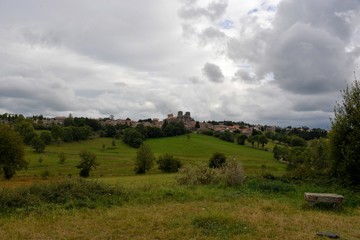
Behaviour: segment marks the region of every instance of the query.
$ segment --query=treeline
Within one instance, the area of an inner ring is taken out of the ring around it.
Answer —
[[[52,143],[69,142],[85,140],[91,137],[107,137],[119,139],[122,138],[124,143],[136,148],[140,146],[143,142],[145,140],[149,138],[157,138],[181,135],[187,133],[187,131],[183,123],[179,122],[164,122],[161,128],[156,126],[145,126],[142,122],[135,127],[124,124],[119,124],[113,125],[107,124],[99,120],[80,117],[81,118],[70,116],[64,119],[64,124],[55,124],[55,121],[51,124],[44,124],[41,116],[35,116],[32,118],[25,118],[21,115],[13,115],[3,114],[1,119],[12,125],[17,132],[21,135],[25,144],[33,147],[36,152],[44,152],[45,146]]]
[[[172,122],[164,121],[164,122],[161,128],[153,126],[146,126],[146,128],[143,124],[139,124],[134,128],[128,128],[124,129],[123,134],[123,142],[128,145],[136,148],[140,147],[143,142],[144,141],[149,138],[156,138],[176,136],[185,134],[188,132],[182,122]]]

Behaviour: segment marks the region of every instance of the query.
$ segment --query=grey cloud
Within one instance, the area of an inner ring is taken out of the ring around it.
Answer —
[[[215,1],[211,2],[205,7],[200,7],[189,1],[186,2],[186,3],[183,7],[179,12],[179,16],[184,19],[191,19],[198,18],[203,16],[207,17],[212,20],[215,20],[222,16],[225,12],[227,7],[228,6],[227,1],[223,0],[221,1]]]
[[[241,69],[239,70],[234,74],[233,81],[239,81],[237,80],[244,81],[250,83],[256,82],[255,76],[251,75],[249,72],[249,70],[246,71]]]
[[[261,78],[272,72],[276,81],[282,89],[295,93],[304,94],[317,94],[338,91],[344,87],[344,80],[348,78],[354,68],[355,59],[360,56],[354,52],[349,52],[347,47],[359,21],[354,18],[352,12],[359,12],[359,5],[357,0],[349,0],[339,5],[337,0],[323,0],[315,1],[307,0],[301,1],[289,0],[280,2],[271,29],[264,29],[251,25],[252,34],[246,35],[247,26],[243,26],[240,32],[240,36],[229,41],[228,48],[228,56],[236,62],[247,61],[251,64],[257,76]]]
[[[338,0],[316,0],[318,1],[306,0],[299,1],[293,0],[286,0],[288,1],[283,1],[279,4],[278,9],[274,23],[275,28],[279,31],[285,30],[290,28],[295,24],[299,22],[307,24],[311,24],[314,28],[325,29],[330,35],[335,36],[341,39],[346,43],[348,42],[352,34],[353,29],[357,27],[357,23],[348,20],[341,16],[345,16],[349,17],[349,13],[355,11],[359,13],[359,0],[348,0],[342,1],[340,5]]]
[[[194,77],[190,77],[189,80],[191,82],[194,84],[199,84],[200,83],[200,79],[198,77],[192,76]]]
[[[45,79],[25,78],[21,76],[13,76],[11,77],[6,77],[0,78],[1,85],[0,94],[2,101],[0,101],[0,108],[4,108],[17,113],[22,112],[25,114],[30,112],[28,111],[37,112],[48,109],[60,111],[64,110],[68,110],[76,108],[76,101],[74,93],[64,84],[63,85],[55,84],[49,79]],[[55,88],[52,86],[58,86]]]
[[[223,32],[213,27],[209,27],[205,29],[204,29],[200,35],[200,41],[205,45],[211,43],[215,43],[223,40],[226,36]]]
[[[206,63],[202,69],[204,74],[208,79],[208,80],[212,82],[219,83],[224,81],[224,76],[221,69],[218,65],[210,63]]]
[[[17,41],[22,38],[23,42],[34,47],[61,47],[85,56],[110,63],[116,63],[136,69],[151,71],[156,71],[163,67],[158,64],[165,61],[179,49],[174,27],[177,20],[177,10],[173,8],[173,4],[167,1],[158,0],[154,2],[135,0],[130,2],[124,1],[113,1],[89,3],[82,0],[76,2],[65,0],[49,4],[36,0],[30,0],[20,8],[17,3],[8,1],[1,13],[1,28],[6,29],[11,29],[11,33]],[[4,12],[5,8],[15,16]]]
[[[314,28],[311,25],[302,23],[297,23],[283,33],[281,39],[275,38],[273,41],[278,43],[268,47],[265,64],[273,71],[275,77],[282,88],[294,92],[305,94],[311,94],[324,92],[335,91],[342,89],[344,80],[351,71],[351,60],[345,51],[344,43],[340,41],[337,37],[330,35],[326,30]]]

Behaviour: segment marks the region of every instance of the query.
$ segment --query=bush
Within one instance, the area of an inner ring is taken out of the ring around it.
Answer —
[[[49,176],[50,178],[50,171],[48,170],[44,170],[41,174],[42,179],[44,179],[44,180],[48,178]]]
[[[187,166],[183,166],[179,171],[179,175],[176,179],[179,184],[184,185],[199,185],[212,184],[219,183],[220,181],[220,171],[217,169],[210,168],[204,165],[191,166],[189,165]]]
[[[238,186],[243,184],[245,177],[243,169],[239,161],[233,159],[227,163],[224,167],[220,168],[210,168],[204,165],[189,166],[191,165],[182,167],[179,171],[179,175],[176,179],[179,184],[184,185],[196,185],[215,184],[222,183],[230,187],[234,186]]]
[[[41,184],[36,184],[29,187],[23,187],[11,189],[0,189],[0,212],[5,213],[9,213],[21,210],[30,211],[43,208],[50,208],[54,205],[65,208],[93,208],[99,205],[107,205],[118,204],[124,201],[125,197],[126,197],[122,190],[117,188],[113,188],[95,181],[73,180],[64,180],[64,181]]]
[[[228,186],[238,186],[243,184],[245,177],[244,171],[242,166],[240,162],[235,160],[236,159],[232,159],[232,160],[227,162],[224,168],[222,169],[224,178],[227,185]]]
[[[213,136],[214,132],[213,130],[202,130],[201,133],[208,136]]]
[[[224,166],[226,162],[226,158],[224,154],[223,153],[219,153],[217,152],[213,154],[209,161],[209,167],[212,168],[220,168]]]
[[[66,157],[64,152],[60,152],[62,153],[59,153],[58,158],[59,158],[59,162],[60,164],[64,164],[66,160]]]
[[[170,173],[174,172],[178,172],[182,165],[179,159],[169,154],[165,154],[161,156],[160,155],[157,162],[159,165],[159,169],[163,172]]]

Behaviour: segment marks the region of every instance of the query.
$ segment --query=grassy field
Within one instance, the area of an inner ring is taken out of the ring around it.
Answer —
[[[136,151],[116,140],[116,146],[112,146],[111,139],[97,139],[76,143],[48,146],[43,156],[43,163],[38,162],[39,155],[28,149],[26,155],[30,162],[29,170],[19,172],[18,176],[13,180],[0,182],[3,189],[19,189],[14,186],[51,183],[60,179],[77,178],[78,172],[75,166],[79,161],[78,152],[84,148],[97,154],[100,165],[92,174],[90,181],[120,189],[120,195],[107,193],[100,197],[99,204],[86,204],[82,206],[72,200],[65,205],[51,204],[15,208],[13,213],[0,216],[0,239],[322,239],[316,236],[316,232],[331,232],[340,234],[341,239],[360,239],[360,194],[335,186],[320,186],[316,184],[299,184],[283,181],[279,178],[267,179],[260,176],[265,172],[280,177],[285,171],[285,166],[273,160],[271,152],[255,149],[249,146],[241,146],[203,135],[192,134],[189,138],[185,136],[149,140],[145,143],[150,145],[156,156],[167,153],[177,156],[185,163],[206,163],[213,152],[221,152],[241,160],[247,177],[243,186],[230,188],[223,185],[189,186],[181,186],[175,181],[176,174],[162,174],[155,168],[148,174],[136,176],[133,172],[133,164]],[[307,206],[303,198],[304,192],[334,192],[345,195],[346,199],[342,209],[335,211],[328,205]],[[59,164],[58,153],[63,151],[67,157],[65,164]],[[51,176],[45,180],[39,176],[48,169]],[[23,196],[34,202],[34,197]]]
[[[124,144],[119,140],[115,141],[116,146],[112,146],[112,139],[108,138],[97,138],[92,140],[70,143],[63,143],[59,145],[51,145],[46,147],[45,154],[34,153],[32,149],[28,148],[25,156],[30,163],[28,169],[18,173],[18,177],[32,177],[36,176],[40,177],[47,170],[52,177],[59,176],[74,176],[78,175],[78,170],[76,167],[80,160],[78,155],[80,151],[85,149],[95,153],[100,164],[98,168],[92,172],[92,177],[113,177],[134,175],[134,159],[136,154],[136,150]],[[198,134],[191,134],[189,139],[187,136],[181,136],[168,138],[152,139],[146,141],[151,147],[156,156],[168,153],[180,158],[184,164],[191,163],[207,162],[214,152],[222,152],[228,157],[235,157],[241,161],[248,175],[257,175],[264,171],[264,167],[273,174],[278,175],[284,172],[285,166],[279,163],[273,159],[272,153],[247,146],[242,146],[220,140],[216,138]],[[60,164],[58,155],[61,151],[65,154],[66,160],[64,164]],[[152,169],[151,174],[159,173],[156,166]],[[43,162],[38,162],[41,156]]]

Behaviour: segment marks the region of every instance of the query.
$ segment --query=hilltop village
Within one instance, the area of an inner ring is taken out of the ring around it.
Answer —
[[[237,122],[231,121],[205,121],[201,122],[194,119],[188,111],[184,115],[183,111],[178,111],[177,116],[170,112],[165,119],[156,118],[140,119],[136,121],[129,118],[123,119],[117,119],[112,115],[106,118],[90,119],[82,117],[74,117],[70,114],[67,116],[45,117],[42,115],[35,115],[31,117],[26,117],[26,119],[31,119],[33,123],[41,126],[48,127],[55,125],[65,126],[70,125],[65,122],[71,119],[85,119],[99,122],[103,127],[110,126],[119,126],[119,125],[132,127],[136,127],[141,124],[145,127],[156,127],[160,128],[163,127],[164,123],[172,123],[170,122],[182,123],[187,131],[196,131],[203,132],[209,130],[215,132],[225,132],[225,131],[242,134],[246,136],[251,136],[254,130],[257,131],[280,132],[278,131],[287,132],[310,132],[313,130],[305,126],[294,128],[290,126],[283,128],[276,126],[272,126],[256,124],[245,123],[241,121]],[[21,114],[13,114],[5,113],[0,115],[0,122],[12,122],[15,120],[20,118],[25,119],[25,117]],[[322,129],[314,129],[316,130],[327,131]]]
[[[97,119],[104,125],[109,125],[113,126],[120,125],[125,125],[135,127],[141,124],[145,127],[149,126],[152,127],[157,127],[161,128],[165,122],[179,122],[183,123],[186,129],[192,131],[200,131],[211,130],[215,132],[222,132],[226,131],[233,132],[237,132],[249,136],[252,134],[253,130],[261,130],[275,131],[276,127],[272,126],[253,125],[240,122],[235,122],[227,121],[219,122],[211,121],[205,122],[200,122],[191,117],[191,113],[189,112],[178,111],[177,115],[172,114],[174,113],[169,113],[165,119],[161,120],[158,118],[151,118],[135,121],[129,118],[123,119],[114,119],[114,116],[112,114],[109,118],[105,118]],[[37,118],[33,120],[37,123],[41,123],[45,125],[49,125],[54,124],[64,125],[64,121],[69,117],[61,116],[53,118]]]

